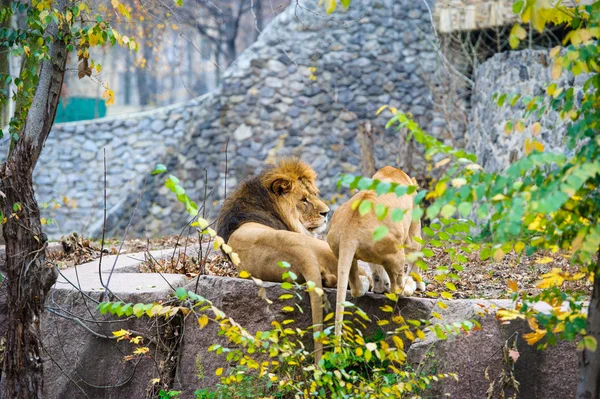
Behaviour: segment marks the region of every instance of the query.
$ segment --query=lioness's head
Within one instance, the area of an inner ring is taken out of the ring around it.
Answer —
[[[329,211],[329,207],[318,197],[319,191],[315,185],[316,173],[309,165],[297,159],[293,158],[280,160],[275,167],[265,173],[262,177],[262,183],[277,203],[282,215],[297,232],[312,235],[319,234],[325,230]]]

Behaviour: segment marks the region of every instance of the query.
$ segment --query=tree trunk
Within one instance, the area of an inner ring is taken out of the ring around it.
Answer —
[[[589,306],[587,321],[587,334],[595,338],[597,343],[599,344],[595,351],[584,349],[581,354],[579,364],[579,381],[577,393],[577,399],[600,399],[600,249],[597,255],[597,259],[594,271],[594,282],[592,295]]]
[[[0,169],[0,208],[8,220],[3,227],[3,233],[6,243],[6,264],[8,315],[6,343],[1,388],[2,398],[43,398],[43,366],[40,322],[47,293],[56,280],[56,271],[47,265],[45,259],[46,235],[42,232],[39,209],[34,195],[32,174],[52,125],[60,97],[67,57],[66,43],[58,38],[58,26],[52,22],[47,29],[47,33],[55,38],[49,47],[50,59],[42,62],[35,94],[19,139]],[[57,6],[60,11],[65,8],[66,0],[59,0]]]
[[[416,149],[411,140],[407,140],[409,133],[408,129],[406,127],[402,127],[399,131],[399,146],[397,158],[397,167],[403,171],[411,177],[413,172],[413,166],[412,157]]]
[[[259,39],[258,38],[263,29],[263,15],[262,0],[254,0],[255,8],[255,19],[256,17],[254,33],[255,31],[255,41]]]
[[[374,175],[375,171],[375,160],[373,134],[373,128],[371,122],[368,121],[360,123],[358,127],[358,135],[357,139],[360,145],[361,159],[361,173],[363,176],[370,177]]]
[[[236,44],[235,45],[236,37],[237,36],[231,36],[233,37],[228,36],[226,40],[226,51],[227,67],[228,67],[234,62],[237,57]]]
[[[7,99],[5,104],[1,105],[0,114],[0,128],[4,128],[8,124],[10,117],[10,108],[9,103],[11,103],[9,85],[5,84],[4,77],[0,85],[0,90],[6,90]],[[10,75],[9,56],[9,48],[4,46],[0,46],[0,74],[5,75]],[[0,0],[0,8],[6,8],[10,7],[12,0]],[[10,25],[10,18],[0,24],[0,29],[7,29]]]

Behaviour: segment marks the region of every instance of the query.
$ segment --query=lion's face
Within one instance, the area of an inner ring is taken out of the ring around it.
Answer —
[[[291,225],[295,226],[296,231],[315,236],[323,232],[326,228],[327,219],[330,209],[318,196],[318,190],[311,179],[301,178],[295,181],[284,178],[279,178],[272,182],[271,187],[272,192],[276,195],[280,208],[284,216],[287,217]]]
[[[296,209],[299,215],[300,221],[304,228],[313,235],[316,235],[325,231],[330,208],[319,198],[315,188],[301,181],[299,185],[300,186],[299,195],[296,200]]]

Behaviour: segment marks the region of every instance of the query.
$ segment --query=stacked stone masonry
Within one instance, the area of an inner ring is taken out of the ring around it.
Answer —
[[[236,187],[238,183],[278,157],[296,155],[310,163],[319,174],[319,184],[325,200],[337,194],[336,181],[341,173],[360,173],[360,149],[357,139],[358,126],[369,122],[373,125],[376,167],[398,163],[399,136],[393,129],[384,129],[390,113],[375,114],[380,105],[389,104],[411,113],[424,129],[438,137],[448,140],[444,118],[434,111],[427,78],[440,64],[433,46],[430,13],[424,2],[389,0],[372,0],[353,3],[349,10],[336,13],[332,19],[319,13],[313,1],[301,1],[302,8],[293,4],[279,15],[224,74],[219,88],[213,92],[185,103],[125,117],[60,124],[54,127],[34,176],[38,201],[49,204],[42,215],[54,222],[45,228],[51,239],[75,231],[88,236],[99,236],[103,225],[104,149],[106,153],[107,236],[120,236],[129,225],[129,237],[179,233],[189,219],[184,209],[164,186],[164,175],[149,176],[156,163],[162,163],[181,180],[189,196],[201,205],[207,217],[214,218],[225,195]],[[476,73],[481,94],[475,94],[473,124],[469,131],[470,138],[450,137],[450,142],[469,141],[478,154],[493,158],[492,163],[506,163],[505,148],[491,149],[482,144],[492,132],[480,122],[493,120],[496,133],[503,115],[492,113],[494,118],[482,118],[490,108],[489,98],[495,74],[502,76],[501,87],[508,87],[521,75],[505,72],[505,63],[519,65],[519,56],[503,56],[511,59],[494,58],[480,66]],[[542,70],[527,66],[531,81]],[[61,208],[54,207],[53,199],[61,203]]]

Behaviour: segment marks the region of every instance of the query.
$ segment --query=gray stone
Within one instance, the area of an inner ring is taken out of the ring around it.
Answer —
[[[160,133],[165,127],[165,121],[161,119],[156,119],[151,123],[150,127],[152,131],[156,133]]]
[[[260,89],[260,96],[263,98],[272,98],[275,94],[275,92],[273,88],[268,87],[264,87]]]
[[[238,126],[238,127],[234,132],[233,134],[234,138],[238,141],[242,141],[248,139],[253,136],[252,135],[252,129],[248,126],[246,124],[242,124]]]

